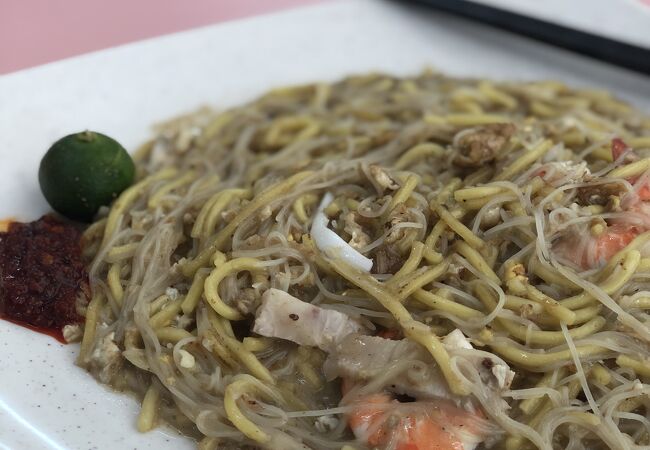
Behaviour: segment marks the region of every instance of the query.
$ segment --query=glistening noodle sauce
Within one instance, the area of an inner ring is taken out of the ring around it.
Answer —
[[[0,317],[12,322],[50,335],[64,343],[63,328],[67,325],[81,323],[83,319],[78,312],[78,305],[85,305],[89,296],[88,277],[82,262],[80,242],[81,228],[50,215],[47,215],[36,221],[28,223],[13,222],[1,224],[0,241]]]

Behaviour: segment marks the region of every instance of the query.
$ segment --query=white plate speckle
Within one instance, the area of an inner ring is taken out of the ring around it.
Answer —
[[[47,210],[38,188],[36,173],[41,155],[54,140],[68,133],[89,128],[110,134],[131,149],[148,136],[151,123],[209,104],[219,109],[249,99],[276,85],[317,80],[332,80],[350,73],[384,69],[397,74],[416,73],[428,65],[451,74],[509,79],[555,78],[574,85],[608,88],[646,110],[650,109],[650,79],[497,31],[419,8],[380,1],[362,0],[332,3],[198,29],[74,58],[2,77],[0,87],[0,217],[36,218]],[[166,430],[139,435],[134,425],[138,407],[130,397],[107,390],[73,364],[77,346],[62,346],[52,339],[0,321],[0,449],[137,449],[178,450],[194,448],[193,443]]]

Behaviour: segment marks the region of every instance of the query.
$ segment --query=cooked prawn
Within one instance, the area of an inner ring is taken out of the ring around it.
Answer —
[[[614,138],[611,142],[612,161],[618,161],[625,154],[625,164],[639,160],[639,155],[632,149],[620,138]],[[646,177],[637,176],[626,179],[634,186],[638,200],[645,201],[650,200],[650,184]]]
[[[556,251],[565,258],[571,261],[577,266],[584,269],[588,269],[610,260],[613,256],[624,248],[637,236],[650,228],[650,178],[646,175],[630,177],[626,180],[634,186],[634,192],[624,198],[621,202],[625,211],[648,217],[647,223],[643,224],[636,223],[632,224],[625,220],[611,221],[605,229],[599,235],[590,237],[586,242],[573,236],[563,238],[556,247]],[[638,160],[639,156],[620,138],[614,138],[611,142],[612,157],[615,162],[624,159],[624,164]]]
[[[636,193],[640,201],[649,201],[650,199],[650,185],[648,182],[644,182],[641,186],[637,188]]]
[[[636,237],[643,231],[636,226],[629,225],[622,223],[617,223],[606,227],[602,233],[597,236],[589,237],[586,244],[578,239],[563,239],[558,246],[555,247],[557,253],[564,257],[583,269],[588,269],[608,261],[617,253],[624,248]]]
[[[353,402],[359,406],[348,415],[348,423],[357,438],[365,444],[373,448],[397,450],[472,450],[486,438],[481,428],[483,417],[479,411],[471,412],[457,406],[450,400],[420,401],[401,403],[387,393],[374,393],[358,399]]]
[[[629,148],[627,144],[623,140],[619,138],[614,138],[611,142],[611,147],[612,157],[613,161],[617,161]]]
[[[399,402],[391,392],[381,392],[358,396],[351,402],[355,407],[348,415],[348,423],[356,438],[373,449],[392,450],[472,450],[486,438],[485,416],[480,410],[470,411],[456,405],[453,401],[445,399],[405,402]],[[342,393],[347,394],[356,386],[352,380],[343,378]]]
[[[640,234],[640,231],[637,227],[623,224],[615,224],[607,227],[604,232],[595,238],[595,259],[598,261],[608,261],[617,253],[628,245],[634,238]]]

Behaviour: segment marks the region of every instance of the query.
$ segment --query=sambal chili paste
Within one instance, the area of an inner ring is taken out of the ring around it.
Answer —
[[[13,222],[9,224],[7,231],[0,233],[0,317],[50,334],[63,341],[62,329],[65,325],[81,323],[82,319],[77,310],[80,302],[85,304],[89,296],[88,277],[82,262],[80,245],[81,231],[78,227],[47,214],[37,221],[27,223]]]

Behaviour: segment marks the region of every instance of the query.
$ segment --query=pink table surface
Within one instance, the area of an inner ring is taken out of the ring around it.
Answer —
[[[6,73],[88,52],[160,35],[229,20],[276,11],[288,8],[317,3],[325,0],[0,0],[0,74]]]

